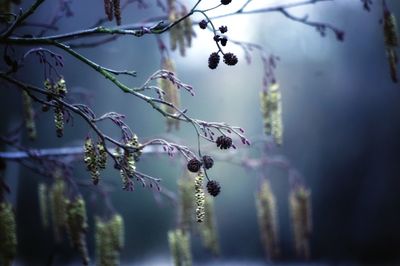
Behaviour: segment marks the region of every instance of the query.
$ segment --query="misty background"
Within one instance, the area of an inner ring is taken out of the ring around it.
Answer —
[[[280,57],[276,74],[283,96],[284,145],[271,151],[286,157],[301,174],[312,191],[313,233],[311,243],[312,263],[400,263],[400,86],[391,82],[386,58],[381,24],[382,8],[379,1],[374,1],[371,12],[363,10],[360,0],[338,0],[291,9],[292,14],[300,16],[308,14],[310,20],[330,23],[345,31],[345,42],[338,42],[331,31],[323,38],[313,28],[288,19],[279,13],[236,16],[213,20],[216,26],[227,25],[229,39],[262,44],[268,52]],[[241,48],[229,42],[224,51],[231,51],[238,55],[239,64],[233,68],[222,64],[215,70],[210,70],[207,65],[208,55],[216,50],[211,33],[194,26],[197,36],[184,58],[177,51],[170,54],[175,61],[178,77],[184,82],[194,86],[196,97],[181,91],[182,108],[188,108],[189,116],[208,121],[222,121],[243,127],[249,139],[262,137],[263,131],[262,119],[259,106],[259,92],[262,87],[262,65],[256,51],[251,65],[246,64]],[[257,223],[254,194],[258,186],[257,174],[225,162],[217,162],[209,174],[221,184],[222,192],[215,200],[216,212],[222,256],[216,259],[203,250],[198,237],[193,236],[192,247],[195,265],[203,263],[249,265],[262,265],[264,256]],[[174,228],[176,211],[169,203],[158,205],[151,191],[138,185],[133,193],[119,190],[119,173],[110,167],[102,175],[103,180],[118,184],[111,201],[125,219],[126,231],[126,245],[122,253],[122,262],[127,265],[171,265],[166,232]],[[175,137],[191,147],[196,145],[195,133],[190,125],[181,123],[181,130],[165,136],[165,120],[147,104],[132,96],[125,95],[111,83],[90,68],[59,50],[54,51],[64,55],[65,65],[62,71],[70,91],[87,90],[92,97],[92,108],[98,114],[113,111],[127,115],[126,121],[141,140],[157,136]],[[28,265],[44,265],[53,247],[52,235],[41,228],[36,195],[37,182],[45,179],[11,163],[7,171],[7,180],[14,189],[10,198],[16,203],[18,224],[19,262]],[[137,78],[119,78],[129,86],[139,86],[154,72],[160,68],[160,57],[155,36],[147,35],[140,38],[127,36],[95,48],[79,49],[80,53],[99,64],[108,68],[137,70]],[[23,143],[38,148],[81,145],[90,130],[77,116],[73,126],[66,125],[63,139],[56,138],[51,112],[40,115],[37,126],[39,135],[37,142],[29,142],[24,135]],[[288,180],[286,171],[276,170],[269,172],[273,190],[277,198],[282,256],[284,262],[295,262],[288,209]],[[162,185],[176,192],[176,181],[183,171],[183,161],[166,156],[144,156],[136,166],[140,171],[163,179]],[[88,28],[104,15],[102,2],[90,0],[72,2],[74,17],[61,19],[58,25],[61,33]],[[1,133],[13,127],[20,121],[22,111],[19,91],[5,88],[0,91]],[[146,1],[150,8],[137,10],[135,3],[122,13],[123,23],[132,23],[163,14],[154,1]],[[41,87],[44,72],[33,55],[15,76]],[[58,1],[46,1],[30,20],[45,22],[58,6]],[[58,254],[59,263],[71,263],[77,256],[66,244]],[[76,163],[75,177],[85,181],[90,178],[82,163]],[[254,0],[249,9],[265,6],[274,6],[283,1],[268,1]],[[218,14],[235,10],[246,1],[237,0],[229,6],[220,8]],[[395,16],[400,14],[400,1],[388,0],[388,4]],[[108,123],[103,123],[106,133],[119,137],[119,132]],[[38,29],[24,28],[19,33],[37,33]],[[93,254],[93,237],[89,233],[88,242]],[[17,47],[17,53],[23,54],[28,48]],[[249,148],[239,143],[238,152]],[[214,4],[204,1],[202,7],[206,8]],[[163,34],[162,39],[168,44],[168,34]],[[196,14],[193,18],[196,22],[202,18]],[[24,1],[23,6],[29,6],[31,1]],[[89,225],[93,227],[93,219],[89,218]]]

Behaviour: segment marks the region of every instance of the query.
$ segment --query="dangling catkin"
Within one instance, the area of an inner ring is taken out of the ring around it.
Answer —
[[[15,217],[12,209],[12,205],[8,203],[2,202],[0,204],[0,265],[11,266],[14,258],[16,255],[17,240],[16,233],[16,226]]]
[[[26,129],[27,129],[29,139],[32,140],[36,139],[37,134],[36,130],[35,117],[35,113],[32,105],[32,101],[30,95],[25,91],[22,92],[23,106],[23,115]]]
[[[170,80],[162,78],[163,79],[159,79],[159,86],[164,93],[164,95],[163,100],[174,105],[177,108],[181,107],[180,106],[180,93],[179,91]],[[171,72],[175,72],[174,64],[170,58],[165,58],[162,63],[162,68]],[[166,122],[167,124],[167,132],[171,131],[174,126],[177,131],[179,128],[179,120],[170,118],[167,118]],[[162,105],[163,110],[167,113],[172,115],[176,113],[175,109],[171,107],[164,105]]]
[[[214,209],[214,200],[212,196],[208,195],[205,198],[205,205],[204,203],[205,215],[204,222],[199,224],[199,228],[201,240],[203,245],[206,249],[210,250],[213,255],[218,256],[220,252],[220,250],[218,238],[215,218]]]
[[[50,189],[49,197],[50,201],[51,214],[52,220],[53,225],[54,235],[56,242],[60,242],[62,239],[61,233],[63,228],[65,228],[67,219],[67,210],[66,206],[67,202],[65,196],[65,183],[61,177],[57,177]]]
[[[193,219],[193,214],[195,201],[194,192],[193,194],[194,188],[194,184],[193,179],[188,173],[179,179],[178,183],[180,198],[179,207],[180,205],[180,227],[185,231],[190,231]]]
[[[122,216],[118,214],[114,214],[109,220],[105,221],[102,220],[98,217],[95,218],[95,231],[96,253],[96,260],[98,265],[105,266],[115,266],[119,265],[120,258],[120,252],[124,245],[124,224]]]
[[[311,206],[311,191],[302,186],[297,187],[292,189],[289,196],[289,200],[292,226],[294,238],[294,245],[297,257],[304,259],[310,259],[310,244],[309,242],[311,234],[312,229]]]
[[[48,189],[46,184],[42,183],[41,182],[38,186],[38,193],[39,207],[41,219],[42,226],[45,228],[47,228],[49,224],[49,218],[48,199]]]
[[[262,91],[260,94],[261,109],[263,118],[265,135],[272,136],[277,144],[281,146],[283,139],[283,133],[282,110],[282,106],[281,93],[278,83],[270,84],[268,91]]]
[[[205,213],[204,209],[205,199],[205,195],[203,187],[203,181],[204,177],[201,171],[197,177],[196,175],[194,188],[195,192],[196,210],[195,209],[196,216],[196,220],[199,224],[200,223],[204,221]]]
[[[85,203],[82,197],[78,195],[73,201],[67,202],[67,232],[70,240],[71,246],[75,248],[79,253],[81,257],[83,265],[88,265],[90,260],[89,258],[85,235],[88,227],[86,213]]]
[[[175,266],[191,266],[192,264],[192,260],[190,242],[190,234],[180,229],[175,229],[177,230],[169,231],[168,234],[168,240],[173,261]]]
[[[261,232],[261,238],[265,251],[266,255],[269,260],[273,260],[279,257],[280,252],[279,247],[278,220],[277,212],[276,201],[275,197],[271,189],[270,184],[268,180],[264,180],[261,185],[260,191],[256,194],[256,204],[259,227]]]

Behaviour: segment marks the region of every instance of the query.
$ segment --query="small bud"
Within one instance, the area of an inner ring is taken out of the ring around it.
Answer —
[[[228,30],[227,26],[220,26],[219,29],[222,34],[226,33]]]
[[[206,169],[208,169],[212,168],[212,167],[214,163],[214,159],[213,161],[212,157],[206,155],[204,156],[203,157],[203,164]]]
[[[199,27],[202,29],[206,29],[207,28],[207,24],[208,24],[206,20],[204,20],[204,19],[199,22]]]
[[[227,5],[231,3],[232,0],[221,0],[221,4],[223,5]]]
[[[220,41],[222,46],[226,46],[227,42],[228,41],[226,37],[222,37]]]

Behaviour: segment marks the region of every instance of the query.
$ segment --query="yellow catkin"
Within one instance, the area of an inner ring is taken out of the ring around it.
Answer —
[[[35,114],[32,103],[32,99],[31,98],[26,91],[22,91],[23,111],[23,115],[26,129],[27,129],[29,139],[33,140],[36,139],[37,134],[36,129],[35,118]]]
[[[396,83],[398,82],[397,67],[398,58],[397,57],[397,53],[395,49],[393,48],[389,48],[388,46],[387,51],[387,58],[389,65],[390,74],[392,81]]]
[[[397,27],[396,18],[391,12],[385,12],[384,17],[383,25],[384,29],[385,45],[391,47],[397,47],[398,45]]]
[[[75,248],[79,253],[81,257],[83,265],[88,265],[90,260],[89,258],[87,246],[86,241],[86,232],[88,227],[87,220],[85,204],[84,200],[81,196],[77,196],[73,201],[67,201],[67,232],[70,240],[71,246]]]
[[[90,173],[93,184],[97,185],[99,182],[100,178],[100,174],[98,160],[98,156],[96,151],[96,147],[95,147],[91,138],[87,137],[84,144],[84,160],[87,169]]]
[[[119,214],[115,214],[108,221],[104,221],[97,217],[95,219],[95,231],[96,253],[96,257],[97,265],[106,266],[113,266],[119,265],[119,261],[120,251],[123,247],[124,243],[124,225],[123,218]]]
[[[189,15],[189,17],[185,19],[182,23],[183,23],[183,32],[186,42],[187,47],[191,47],[192,43],[193,33],[194,32],[193,29],[192,21],[190,17]],[[185,12],[181,15],[184,16],[188,13]]]
[[[290,192],[289,199],[291,219],[294,238],[294,245],[297,257],[304,259],[310,259],[310,244],[309,242],[312,230],[311,207],[311,191],[302,186],[300,186],[295,188]]]
[[[203,187],[203,181],[204,177],[202,173],[198,173],[200,174],[195,178],[195,186],[194,184],[195,191],[196,211],[195,209],[196,217],[196,221],[199,223],[203,222],[205,217],[204,205],[205,203],[205,195]]]
[[[125,243],[124,236],[124,221],[122,216],[118,214],[115,214],[109,222],[109,224],[112,246],[113,244],[114,249],[120,251],[124,246],[124,241]]]
[[[45,228],[48,228],[49,222],[49,218],[48,199],[48,188],[46,184],[42,183],[41,182],[38,186],[38,197],[39,207],[41,219],[42,226]]]
[[[15,217],[12,209],[12,205],[8,203],[2,202],[0,205],[0,265],[11,266],[16,255],[17,240],[16,231],[16,226]]]
[[[98,142],[97,145],[98,155],[98,167],[101,169],[105,169],[107,164],[107,152],[105,147],[103,143],[102,142]]]
[[[214,209],[214,200],[212,196],[208,195],[205,198],[205,205],[204,203],[205,215],[204,222],[199,225],[200,236],[202,241],[203,246],[207,249],[210,250],[213,255],[218,256],[220,253],[220,249],[215,218]]]
[[[282,106],[281,91],[278,84],[275,83],[270,85],[268,91],[262,91],[260,95],[261,108],[263,117],[264,127],[265,134],[269,136],[273,136],[275,142],[279,145],[281,145],[283,140],[283,133],[282,110]]]
[[[172,104],[177,108],[181,107],[180,106],[180,93],[179,91],[170,80],[164,79],[159,79],[159,86],[164,93],[164,95],[163,99],[167,102]],[[171,59],[169,58],[165,58],[162,63],[162,68],[171,72],[175,72],[175,68],[173,63]],[[171,131],[174,126],[177,131],[179,128],[179,120],[175,119],[167,118],[166,122],[167,124],[167,132]],[[165,112],[172,115],[176,113],[175,109],[171,107],[163,105],[162,107]]]
[[[183,230],[188,231],[190,230],[193,220],[193,215],[195,200],[193,190],[194,192],[194,185],[193,178],[191,177],[187,174],[180,178],[178,183],[180,198],[179,207],[180,205],[180,226]]]
[[[277,213],[276,200],[274,195],[271,189],[269,181],[264,180],[261,186],[260,190],[256,195],[256,205],[258,221],[259,226],[261,234],[261,240],[263,244],[266,255],[269,260],[273,260],[279,257],[280,252],[279,247],[278,220]]]
[[[53,225],[54,235],[56,242],[61,242],[62,238],[61,234],[66,225],[67,217],[67,213],[65,193],[66,188],[65,182],[60,178],[62,177],[57,177],[50,189],[49,197],[50,201],[51,214],[52,220]]]
[[[191,266],[192,264],[192,260],[190,242],[190,236],[189,232],[186,232],[180,229],[175,229],[177,230],[169,231],[168,234],[168,239],[170,250],[173,260],[174,265],[177,266]]]

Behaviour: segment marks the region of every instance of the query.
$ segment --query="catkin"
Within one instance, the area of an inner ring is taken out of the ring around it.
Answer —
[[[387,48],[387,59],[389,64],[390,74],[392,81],[396,83],[398,82],[397,68],[397,64],[398,60],[396,50],[393,48]]]
[[[11,266],[16,255],[17,240],[16,231],[16,223],[14,214],[12,209],[12,205],[8,203],[2,202],[0,204],[0,265]]]
[[[310,259],[310,244],[309,242],[312,230],[311,213],[311,192],[303,186],[300,186],[295,188],[290,192],[289,199],[291,219],[294,238],[294,245],[297,257],[304,259]]]
[[[272,191],[270,185],[269,181],[264,180],[261,186],[260,190],[256,195],[256,206],[259,226],[261,234],[261,240],[263,244],[266,255],[269,260],[273,260],[279,257],[280,252],[279,247],[278,220],[276,202],[275,196]]]
[[[163,100],[174,105],[176,108],[180,108],[180,93],[179,91],[170,80],[162,78],[163,79],[159,79],[159,86],[164,93]],[[167,131],[170,132],[174,126],[177,131],[179,128],[179,120],[177,119],[167,118],[166,122],[167,126]],[[173,63],[170,58],[165,58],[162,63],[162,68],[171,72],[175,72],[175,68]],[[162,105],[163,110],[167,113],[173,115],[177,112],[174,108],[164,105]]]
[[[82,197],[78,196],[72,201],[67,201],[67,222],[66,227],[68,235],[70,240],[71,246],[75,248],[79,253],[81,257],[83,265],[88,265],[90,260],[89,258],[85,235],[88,227],[87,220],[86,212],[85,203]]]
[[[27,129],[29,139],[33,140],[36,139],[37,134],[36,129],[35,118],[35,113],[32,104],[32,100],[28,93],[25,91],[22,92],[23,108],[23,115],[26,129]]]
[[[113,6],[114,16],[116,20],[117,25],[121,25],[121,13],[120,0],[113,0]]]
[[[268,91],[262,91],[260,95],[261,109],[263,118],[265,134],[269,136],[273,136],[275,142],[279,145],[281,145],[283,140],[283,133],[282,110],[282,106],[281,93],[278,83],[270,84]]]
[[[114,17],[113,10],[113,5],[112,0],[104,0],[104,10],[107,17],[109,21],[112,21]]]
[[[398,45],[397,27],[396,18],[391,12],[387,11],[384,14],[384,19],[383,24],[384,30],[385,44],[388,46],[393,47],[397,47]]]
[[[190,242],[190,234],[180,229],[175,229],[177,230],[169,231],[168,234],[168,240],[173,261],[175,266],[191,266],[192,264],[192,260]]]
[[[200,223],[204,221],[205,213],[204,209],[205,199],[205,195],[203,187],[203,181],[204,177],[202,173],[200,173],[195,179],[195,186],[194,184],[195,191],[196,211],[195,209],[196,216],[196,220],[199,224]]]
[[[220,251],[216,225],[214,210],[214,200],[212,196],[208,195],[205,198],[205,205],[204,203],[205,215],[204,222],[199,224],[200,238],[201,236],[202,243],[205,248],[211,251],[212,254],[216,256],[219,255]]]
[[[98,160],[98,155],[96,151],[96,147],[95,147],[91,138],[87,137],[84,144],[84,161],[86,165],[87,171],[91,172],[90,173],[93,184],[97,185],[99,182],[100,178],[100,174]]]
[[[194,192],[194,183],[192,177],[185,175],[181,177],[178,183],[180,198],[179,207],[180,205],[180,227],[185,231],[189,231],[191,227],[193,219],[193,215],[194,207],[195,200],[193,190]]]
[[[106,168],[107,160],[107,153],[106,148],[102,142],[98,142],[97,144],[98,156],[98,166],[100,169],[104,169]]]
[[[122,216],[118,214],[114,214],[108,221],[103,221],[98,217],[95,218],[95,232],[96,252],[96,256],[97,264],[103,266],[113,266],[119,265],[119,254],[124,245],[124,224]]]
[[[63,228],[65,228],[66,224],[67,216],[67,211],[66,206],[67,202],[65,196],[65,182],[59,177],[57,177],[50,189],[49,197],[50,201],[51,214],[52,220],[53,225],[54,235],[56,242],[60,242],[62,239],[61,233]]]
[[[41,219],[42,226],[45,228],[47,228],[49,224],[49,218],[48,199],[48,189],[46,184],[42,183],[41,182],[38,186],[38,191],[39,207]]]

